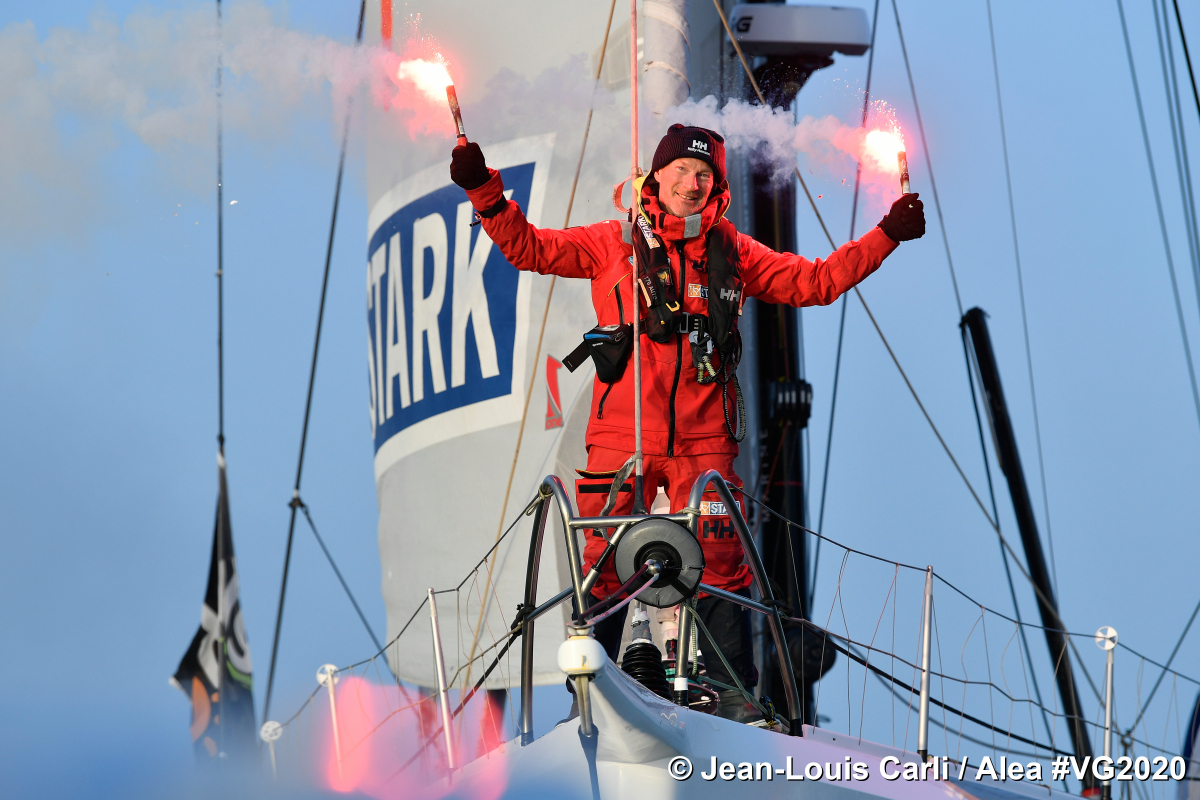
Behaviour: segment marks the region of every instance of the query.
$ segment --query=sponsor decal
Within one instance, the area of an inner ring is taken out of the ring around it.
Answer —
[[[653,249],[660,246],[659,242],[648,222],[639,214],[636,221],[639,229],[642,233],[649,247]]]
[[[384,195],[370,212],[366,278],[368,349],[369,410],[376,452],[376,478],[392,464],[418,450],[455,437],[519,420],[524,398],[528,331],[529,277],[512,267],[481,226],[472,226],[474,211],[463,190],[450,182],[444,162],[411,176]],[[508,196],[536,225],[546,186],[553,135],[518,140],[492,147]]]
[[[702,501],[700,504],[700,513],[702,516],[711,515],[727,515],[730,513],[726,505],[721,501]],[[741,503],[735,500],[735,504],[739,511],[741,510]]]
[[[705,520],[701,522],[701,539],[736,539],[737,536],[731,520],[727,517]]]
[[[701,284],[688,284],[687,289],[687,296],[691,298],[698,298],[706,300],[708,299],[708,286]]]

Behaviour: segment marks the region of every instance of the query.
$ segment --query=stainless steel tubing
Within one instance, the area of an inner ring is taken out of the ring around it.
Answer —
[[[589,684],[591,676],[587,675],[580,675],[575,677],[575,686],[578,705],[580,732],[587,737],[592,737],[594,730],[590,705]]]
[[[705,593],[715,597],[729,601],[749,609],[766,614],[771,614],[773,610],[769,607],[761,604],[743,596],[701,583],[697,590],[700,593]]]
[[[678,605],[679,610],[678,619],[679,628],[677,642],[677,652],[673,692],[674,703],[688,708],[688,685],[689,665],[688,661],[691,645],[691,631],[692,625],[691,610],[685,601]]]
[[[439,706],[441,715],[448,769],[452,773],[457,764],[451,714],[449,706],[448,688],[446,679],[445,664],[439,627],[435,591],[429,587],[427,596],[430,609],[432,635],[434,651]],[[341,767],[341,752],[338,748],[339,772]],[[333,697],[332,684],[330,682],[331,702]]]
[[[525,619],[532,621],[535,620],[571,596],[573,593],[573,588],[567,588],[548,600],[533,611],[526,615]]]
[[[557,502],[565,537],[570,571],[575,597],[577,618],[581,618],[586,607],[578,543],[575,537],[575,528],[572,524],[574,517],[574,509],[567,491],[559,478],[553,474],[545,478],[542,485],[542,493],[552,493]]]
[[[524,615],[522,623],[521,698],[520,742],[523,747],[533,741],[533,706],[534,616]],[[536,506],[530,545],[524,603],[524,608],[532,608],[536,601],[538,577],[549,497],[543,492]]]
[[[571,519],[570,526],[577,528],[607,528],[623,524],[635,524],[651,517],[658,519],[665,519],[685,524],[689,523],[690,517],[687,513],[676,513],[664,515],[629,515],[598,517],[576,517]]]
[[[773,605],[775,598],[766,577],[761,558],[740,509],[723,477],[715,470],[706,470],[695,482],[689,496],[689,510],[687,514],[693,535],[697,535],[700,502],[710,483],[728,510],[748,560],[751,572],[766,606],[771,608],[768,619],[784,680],[785,694],[789,712],[789,724],[791,735],[802,736],[802,714],[790,654],[784,634],[779,609]]]
[[[584,595],[587,596],[591,591],[599,577],[601,570],[594,566],[584,578],[583,587]],[[627,523],[617,524],[617,529],[612,537],[609,541],[611,547],[615,548],[620,541],[631,526],[631,523]],[[589,526],[592,527],[605,527],[600,525]],[[578,520],[574,520],[572,524],[578,522]]]
[[[924,593],[922,628],[921,676],[918,730],[918,755],[923,763],[928,757],[928,736],[930,689],[931,641],[932,615],[932,597],[933,577],[932,566],[927,566]]]

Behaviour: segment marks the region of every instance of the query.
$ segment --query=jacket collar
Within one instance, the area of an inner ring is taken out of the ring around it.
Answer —
[[[657,197],[658,185],[651,176],[644,176],[635,181],[638,199],[638,211],[651,225],[655,233],[665,241],[682,241],[704,236],[722,218],[729,207],[731,196],[726,182],[714,189],[704,209],[698,214],[683,218],[672,215],[663,208]]]

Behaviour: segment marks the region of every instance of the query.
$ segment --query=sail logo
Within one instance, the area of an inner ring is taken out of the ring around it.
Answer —
[[[380,199],[371,213],[366,267],[369,409],[376,454],[376,477],[399,459],[446,439],[518,420],[523,400],[528,327],[529,277],[511,266],[480,225],[473,225],[475,211],[462,189],[450,182],[448,164],[438,164],[402,182]],[[507,196],[535,219],[544,193],[551,137],[536,137],[489,148],[489,161],[499,165]]]

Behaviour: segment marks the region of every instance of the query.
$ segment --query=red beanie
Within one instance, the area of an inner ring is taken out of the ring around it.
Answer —
[[[720,134],[706,128],[687,126],[678,123],[670,126],[667,133],[661,140],[656,149],[652,164],[652,172],[660,170],[675,160],[681,158],[694,158],[707,162],[714,170],[714,185],[719,186],[725,182],[725,158],[724,139]]]

